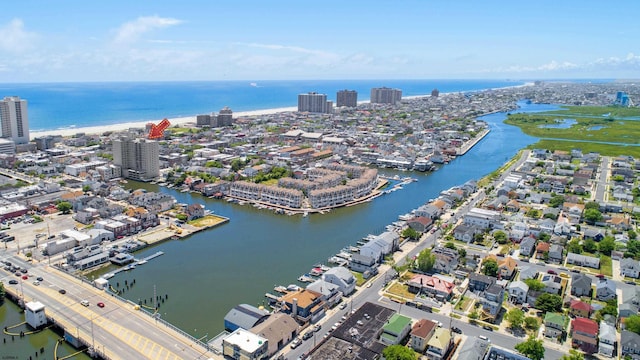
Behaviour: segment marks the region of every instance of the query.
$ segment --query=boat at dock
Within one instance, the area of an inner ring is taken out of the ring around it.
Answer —
[[[359,248],[354,246],[350,246],[349,249],[350,252],[355,253],[359,253],[360,249]]]
[[[309,275],[311,274],[305,274],[301,276],[300,275],[297,280],[303,283],[310,283],[316,281]]]
[[[283,286],[276,286],[275,288],[274,286],[274,291],[278,292],[279,293],[285,294],[288,293],[287,288]]]
[[[342,251],[335,255],[338,257],[347,260],[351,260],[351,254],[350,254],[346,252]]]

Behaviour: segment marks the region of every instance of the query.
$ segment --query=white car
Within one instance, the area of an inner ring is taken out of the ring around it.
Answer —
[[[292,350],[293,349],[294,349],[298,347],[302,342],[299,338],[295,338],[292,342],[290,346]]]

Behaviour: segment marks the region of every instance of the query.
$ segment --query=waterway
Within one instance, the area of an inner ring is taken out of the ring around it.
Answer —
[[[465,155],[431,173],[380,171],[385,174],[416,177],[418,181],[405,185],[404,189],[390,193],[358,206],[336,209],[327,214],[312,214],[307,217],[278,215],[273,212],[202,197],[196,194],[184,193],[150,184],[129,182],[126,186],[170,193],[181,203],[201,203],[214,213],[229,217],[231,221],[225,225],[196,234],[183,240],[169,241],[144,250],[135,255],[140,258],[161,250],[166,254],[128,272],[123,272],[110,279],[111,284],[119,284],[123,289],[125,280],[130,283],[135,279],[136,283],[121,295],[135,302],[146,300],[151,305],[154,295],[168,295],[167,299],[159,304],[161,317],[196,337],[211,337],[223,330],[223,318],[230,309],[241,302],[260,306],[265,299],[264,293],[272,290],[274,286],[295,283],[298,276],[308,272],[314,263],[323,262],[346,246],[353,245],[367,234],[383,232],[385,226],[396,220],[398,215],[406,213],[434,198],[442,191],[470,180],[476,180],[497,169],[524,147],[536,141],[536,138],[523,134],[518,127],[503,124],[506,113],[494,113],[481,118],[489,123],[491,132]],[[553,105],[539,105],[520,102],[521,112],[549,111],[559,108]],[[96,277],[113,269],[105,268],[90,276]]]

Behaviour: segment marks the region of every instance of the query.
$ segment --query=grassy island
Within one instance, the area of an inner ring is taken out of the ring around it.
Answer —
[[[607,156],[630,155],[636,157],[640,156],[640,110],[639,108],[568,106],[558,110],[547,112],[527,114],[510,114],[505,123],[520,127],[524,133],[540,138],[539,142],[532,144],[529,148],[544,148],[552,150],[563,150],[568,151],[575,148],[580,148],[584,152],[596,152]]]

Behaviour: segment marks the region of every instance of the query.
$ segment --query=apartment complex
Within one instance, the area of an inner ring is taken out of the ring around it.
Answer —
[[[357,105],[357,92],[354,90],[348,90],[344,89],[346,90],[341,90],[337,92],[336,106],[339,107],[356,107]]]
[[[138,138],[134,139],[130,137],[122,137],[113,141],[113,147],[114,165],[121,167],[122,176],[129,179],[141,181],[151,181],[159,176],[159,146],[158,142],[151,140]]]
[[[217,115],[215,113],[200,115],[196,115],[196,125],[199,126],[222,127],[229,126],[233,125],[233,112],[230,108],[225,106]]]
[[[372,88],[371,91],[370,102],[380,104],[395,104],[401,100],[402,96],[402,91],[399,89],[393,89],[385,87],[380,88]]]
[[[298,112],[325,113],[332,113],[333,109],[333,101],[327,101],[327,97],[326,94],[319,94],[314,92],[310,92],[306,94],[298,94]]]
[[[30,141],[29,136],[28,114],[27,107],[27,101],[17,96],[9,96],[0,101],[0,138],[11,140],[16,144],[26,144]]]

